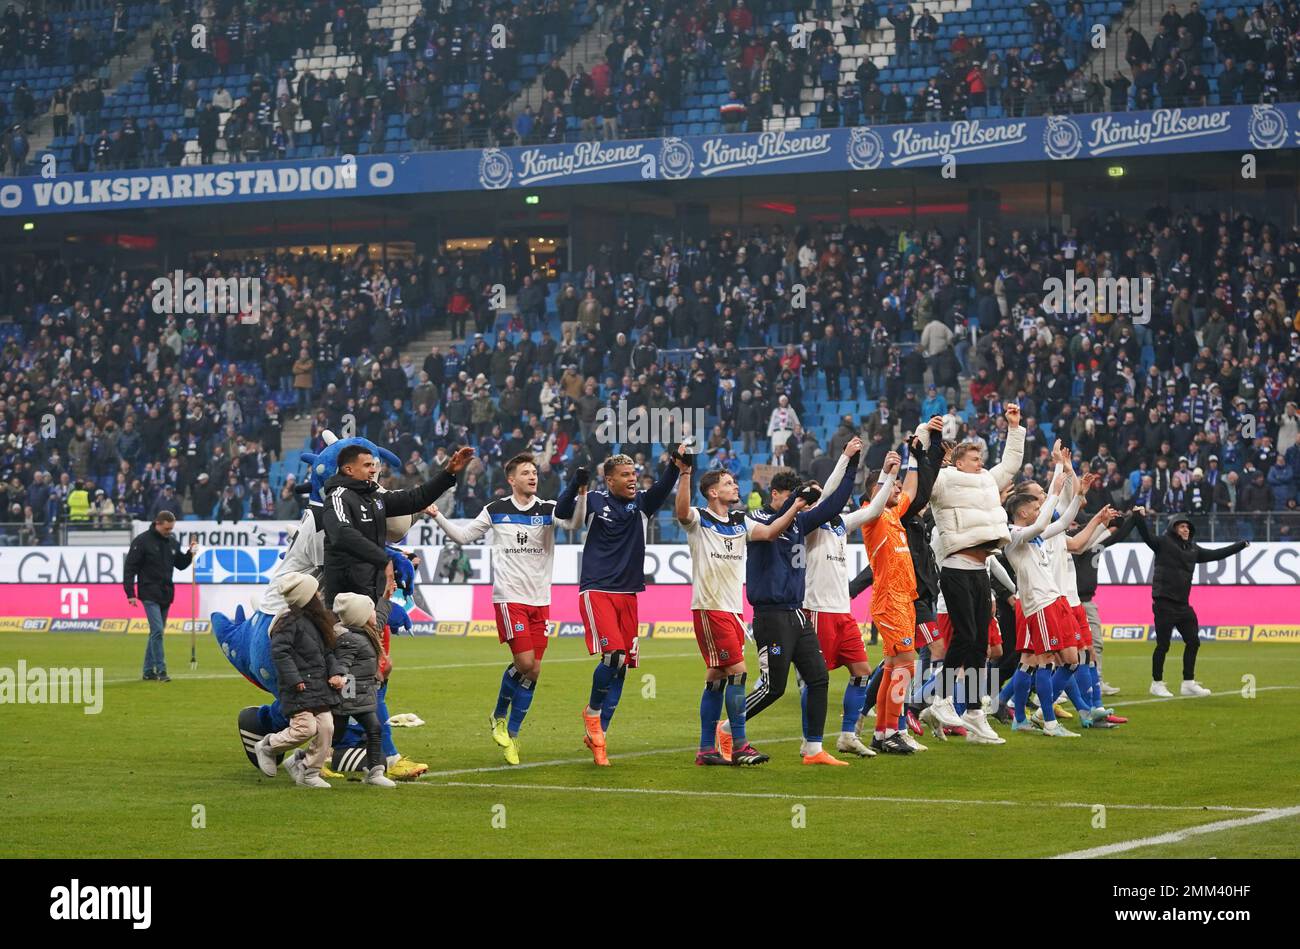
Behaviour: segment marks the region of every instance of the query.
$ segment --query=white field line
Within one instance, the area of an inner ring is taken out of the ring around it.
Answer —
[[[1109,703],[1115,708],[1164,703],[1181,700],[1193,700],[1201,698],[1232,696],[1241,697],[1241,688],[1227,691],[1212,692],[1210,696],[1190,696],[1176,695],[1170,698],[1152,698],[1122,702]],[[1277,685],[1271,686],[1254,687],[1254,691],[1259,692],[1300,689],[1299,685]]]
[[[1092,859],[1152,846],[1181,842],[1195,836],[1215,833],[1226,830],[1300,816],[1300,806],[1265,810],[1252,816],[1219,821],[1154,836],[1136,839],[1057,855],[1052,859]]]
[[[400,665],[395,667],[395,672],[408,671],[420,671],[503,666],[500,660],[483,662],[421,665]],[[245,678],[237,672],[201,674],[178,673],[170,677],[174,680],[241,679]],[[545,664],[584,662],[595,663],[595,657],[577,657],[555,658],[549,660],[543,660]],[[689,653],[669,654],[652,657],[656,660],[699,657],[698,651]],[[116,678],[106,679],[104,684],[122,684],[143,681],[139,676],[127,678]]]
[[[1065,809],[1091,809],[1098,805],[1090,803],[1055,802],[1044,805],[1025,801],[966,799],[942,799],[902,796],[808,794],[797,792],[750,792],[614,787],[526,784],[452,781],[441,784],[426,784],[422,786],[437,788],[447,787],[589,793],[638,794],[668,796],[841,801],[856,802],[1026,807],[1046,806]],[[1131,804],[1108,804],[1103,805],[1109,809],[1163,811],[1217,811],[1251,813],[1250,822],[1274,812],[1265,808],[1214,806]]]

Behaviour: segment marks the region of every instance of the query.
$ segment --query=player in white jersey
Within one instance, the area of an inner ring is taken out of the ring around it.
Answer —
[[[505,470],[512,494],[489,503],[468,525],[458,527],[432,506],[428,509],[449,539],[464,545],[489,535],[493,548],[493,605],[500,642],[510,645],[512,661],[503,674],[497,705],[489,720],[494,741],[503,748],[506,762],[519,764],[518,733],[531,703],[547,643],[556,525],[572,530],[584,523],[587,471],[580,468],[557,502],[537,499],[538,471],[532,454],[520,454],[508,461]]]
[[[844,697],[842,725],[836,749],[870,758],[876,753],[857,736],[856,729],[867,700],[871,668],[860,630],[850,608],[846,540],[850,533],[877,519],[885,509],[891,493],[880,490],[867,506],[860,507],[848,514],[837,516],[809,533],[806,543],[806,571],[804,606],[816,631],[827,671],[846,666],[850,674]],[[810,484],[825,494],[833,492],[840,483],[847,469],[849,455],[843,454],[824,485]],[[861,441],[855,438],[849,444],[847,451],[860,449]]]
[[[1083,728],[1110,727],[1108,719],[1112,712],[1094,701],[1091,670],[1087,665],[1091,644],[1091,632],[1079,595],[1073,555],[1088,548],[1098,533],[1104,534],[1106,526],[1116,513],[1109,505],[1095,515],[1081,531],[1073,535],[1059,533],[1043,542],[1050,554],[1054,580],[1061,595],[1059,611],[1070,618],[1069,624],[1063,631],[1057,657],[1059,664],[1053,676],[1058,696],[1062,689],[1079,711]],[[1058,518],[1068,526],[1072,524],[1088,491],[1096,482],[1097,476],[1090,474],[1080,478],[1073,468],[1071,450],[1062,448],[1058,440],[1053,451],[1053,458],[1066,473],[1061,498],[1067,509]],[[1045,496],[1040,485],[1031,482],[1023,487],[1027,493],[1039,498]]]
[[[743,652],[745,633],[742,604],[747,538],[744,512],[732,508],[740,500],[739,487],[733,475],[725,471],[708,471],[700,479],[699,489],[707,505],[698,509],[690,505],[691,478],[689,468],[684,468],[677,484],[674,513],[686,533],[692,568],[692,615],[697,642],[706,665],[706,681],[700,704],[701,736],[696,765],[760,765],[770,758],[757,750],[747,741],[745,729],[745,686],[747,675]],[[782,532],[798,511],[794,507],[769,527],[775,533]],[[731,731],[723,731],[719,725],[724,706]]]
[[[1059,724],[1052,708],[1056,691],[1052,684],[1056,651],[1061,647],[1063,638],[1072,628],[1073,619],[1063,607],[1063,600],[1052,569],[1052,556],[1047,541],[1064,531],[1068,523],[1064,518],[1052,523],[1065,476],[1059,467],[1053,479],[1050,492],[1042,501],[1031,490],[1018,490],[1005,502],[1010,524],[1010,541],[1003,550],[1015,574],[1019,596],[1016,609],[1017,637],[1016,646],[1022,657],[1015,689],[1015,731],[1037,731],[1024,715],[1031,681],[1040,698],[1044,720],[1043,733],[1056,737],[1079,737]]]

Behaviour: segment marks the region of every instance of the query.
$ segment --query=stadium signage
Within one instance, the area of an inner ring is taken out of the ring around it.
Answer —
[[[703,160],[701,164],[701,174],[706,176],[738,168],[782,162],[825,154],[831,151],[831,136],[829,132],[803,136],[792,136],[782,131],[760,133],[751,141],[736,141],[736,136],[725,136],[706,139],[702,144]]]
[[[1019,144],[1028,141],[1027,121],[1016,121],[1000,124],[987,124],[975,120],[954,122],[946,132],[941,128],[924,132],[910,126],[897,129],[893,134],[892,164],[898,166],[925,159],[934,159],[949,155]]]
[[[1094,118],[1091,123],[1091,137],[1089,148],[1091,155],[1100,155],[1119,150],[1158,143],[1225,134],[1230,130],[1230,109],[1208,110],[1193,114],[1180,109],[1159,109],[1145,118],[1140,116],[1130,119],[1122,119],[1108,115]]]
[[[633,166],[641,166],[644,178],[654,178],[655,156],[645,151],[646,143],[640,143],[616,146],[593,142],[576,145],[571,151],[555,153],[541,147],[524,150],[520,156],[521,169],[518,180],[519,185],[528,185],[555,178],[568,177],[596,171]]]
[[[1087,159],[1118,152],[1132,156],[1299,147],[1296,111],[1269,105],[1212,108],[1167,109],[1119,115],[1029,117],[886,126],[725,134],[620,142],[602,142],[336,158],[138,172],[98,172],[60,175],[55,181],[36,177],[0,180],[0,214],[10,215],[276,200],[433,193],[649,180],[679,181],[780,173],[828,173],[936,165],[961,153],[970,164]]]

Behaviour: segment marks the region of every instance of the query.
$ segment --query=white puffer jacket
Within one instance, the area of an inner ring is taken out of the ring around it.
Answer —
[[[1021,467],[1024,451],[1025,428],[1018,426],[1009,430],[1002,461],[994,467],[975,474],[963,472],[954,467],[943,467],[936,478],[930,501],[936,524],[940,532],[943,551],[942,556],[993,542],[999,549],[1010,540],[1007,516],[1000,501],[1000,491],[1011,482]]]

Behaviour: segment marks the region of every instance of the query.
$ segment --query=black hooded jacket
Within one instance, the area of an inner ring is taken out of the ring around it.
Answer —
[[[1176,516],[1171,519],[1164,536],[1153,539],[1144,517],[1136,517],[1135,524],[1144,541],[1155,554],[1154,572],[1152,584],[1153,601],[1167,601],[1175,605],[1185,606],[1188,602],[1196,564],[1225,559],[1239,552],[1248,545],[1243,541],[1212,550],[1202,547],[1194,542],[1195,528],[1187,516]],[[1184,541],[1175,534],[1176,525],[1186,522],[1190,530],[1189,539]]]
[[[409,489],[379,493],[377,482],[363,481],[338,472],[326,482],[322,519],[325,533],[325,555],[323,587],[328,606],[339,593],[350,592],[367,596],[379,604],[384,598],[384,573],[389,560],[386,551],[386,517],[413,514],[426,508],[456,483],[455,475],[440,470],[428,481]]]

